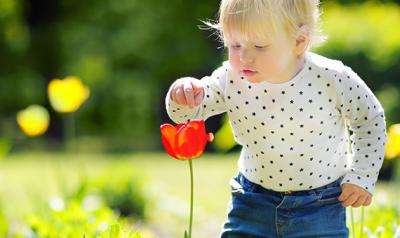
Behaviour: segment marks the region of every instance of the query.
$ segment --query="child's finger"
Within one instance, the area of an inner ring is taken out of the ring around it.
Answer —
[[[203,82],[200,80],[195,80],[191,82],[193,90],[195,95],[199,93],[204,91],[204,89]]]
[[[185,97],[183,90],[183,88],[182,87],[178,87],[176,90],[176,95],[177,103],[181,105],[187,105]]]
[[[194,93],[194,100],[195,106],[196,106],[200,105],[204,97],[204,88],[203,84],[201,80],[194,80],[196,81],[192,81],[192,86]]]
[[[357,208],[364,204],[366,200],[366,197],[362,196],[360,196],[353,204],[352,206],[356,208]]]
[[[357,201],[358,197],[354,192],[353,194],[344,201],[341,203],[346,207],[351,206]]]
[[[203,100],[204,96],[204,91],[201,91],[196,94],[195,95],[194,99],[195,103],[195,107],[196,106],[200,105]]]
[[[187,105],[188,106],[191,108],[194,106],[194,94],[193,90],[192,85],[191,83],[186,83],[183,85],[183,89]]]
[[[347,198],[351,196],[353,192],[349,189],[347,184],[344,184],[342,188],[342,192],[341,194],[338,198],[338,200],[343,202],[343,201],[347,200]]]
[[[176,93],[176,89],[174,88],[171,90],[170,97],[172,100],[173,101],[177,103]]]
[[[372,197],[370,196],[368,196],[364,204],[364,206],[369,206],[370,205],[372,201]]]

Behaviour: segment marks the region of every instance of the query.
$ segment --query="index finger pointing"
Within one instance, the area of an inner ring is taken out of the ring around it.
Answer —
[[[184,93],[186,100],[187,104],[191,109],[194,105],[194,96],[193,89],[191,83],[185,83],[183,87],[184,91]]]

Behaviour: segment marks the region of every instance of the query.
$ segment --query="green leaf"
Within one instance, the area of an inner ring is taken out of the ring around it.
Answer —
[[[141,234],[138,232],[135,233],[135,234],[130,237],[132,238],[143,238]]]
[[[110,238],[120,238],[121,236],[121,229],[119,224],[113,224],[110,229]]]
[[[189,238],[189,236],[186,230],[185,230],[184,234],[184,238]]]
[[[212,146],[218,150],[220,152],[226,152],[233,148],[236,144],[235,139],[234,141],[234,136],[229,123],[229,119],[225,114],[222,120],[223,120],[223,125],[215,134],[214,143],[213,141]]]

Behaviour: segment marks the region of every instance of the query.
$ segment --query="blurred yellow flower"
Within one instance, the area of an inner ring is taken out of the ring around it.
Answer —
[[[388,134],[386,147],[385,154],[386,158],[391,159],[395,158],[399,156],[400,156],[400,124],[394,124],[390,126],[388,130]]]
[[[48,94],[50,102],[52,106],[57,112],[64,113],[75,112],[88,97],[90,92],[88,88],[84,85],[79,77],[73,76],[69,76],[62,80],[56,79],[51,80],[48,86]]]
[[[17,122],[22,131],[27,135],[33,137],[38,136],[43,134],[47,131],[49,124],[49,119],[50,119],[48,111],[43,107],[39,105],[31,105],[25,109],[18,112],[17,115]]]

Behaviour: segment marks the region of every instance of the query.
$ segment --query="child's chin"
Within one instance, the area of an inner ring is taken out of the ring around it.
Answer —
[[[256,78],[249,77],[245,77],[246,80],[251,83],[255,83],[256,84],[261,82],[261,80],[257,80]]]

